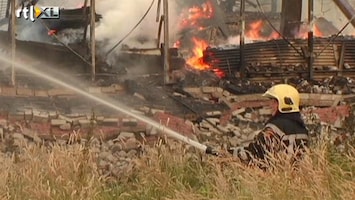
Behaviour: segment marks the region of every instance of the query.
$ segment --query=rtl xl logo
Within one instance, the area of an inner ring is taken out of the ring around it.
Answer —
[[[59,19],[60,17],[60,11],[59,7],[39,7],[31,5],[32,6],[26,7],[21,8],[23,9],[17,9],[15,14],[17,18],[21,18],[19,17],[23,16],[25,20],[29,19],[33,22],[34,22],[36,18],[43,19]]]

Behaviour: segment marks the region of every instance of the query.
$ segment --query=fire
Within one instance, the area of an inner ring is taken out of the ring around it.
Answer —
[[[271,31],[266,29],[267,26],[265,21],[261,20],[257,20],[249,24],[248,28],[245,34],[246,38],[250,40],[261,40],[265,41],[275,39],[280,39],[281,37],[277,31]],[[307,26],[301,26],[299,31],[296,35],[296,38],[306,39],[308,37],[308,33]],[[314,28],[313,33],[314,37],[323,37],[324,35],[320,29],[315,25],[314,24]]]
[[[297,36],[297,38],[305,39],[308,38],[308,33],[309,29],[308,31],[307,26],[303,26],[303,27],[301,26],[300,30]],[[315,25],[313,31],[313,36],[316,37],[323,37],[324,35],[319,28]]]
[[[249,24],[249,28],[245,35],[249,40],[267,40],[276,39],[280,38],[280,35],[275,31],[266,31],[264,30],[266,26],[264,21],[262,20],[258,20]]]
[[[214,72],[217,77],[221,78],[225,76],[225,73],[221,70],[217,68],[213,68],[209,65],[203,62],[203,51],[208,47],[208,43],[205,41],[204,40],[193,37],[192,40],[194,44],[193,55],[191,58],[187,59],[186,63],[192,68],[196,70],[210,70]]]
[[[177,41],[173,44],[174,49],[175,48],[180,48],[181,46],[181,41],[179,40]]]
[[[210,70],[211,68],[212,67],[208,65],[203,62],[203,52],[208,46],[207,42],[205,41],[194,37],[192,40],[194,44],[193,54],[195,54],[185,62],[193,68],[199,70]]]
[[[206,20],[211,19],[214,15],[214,9],[212,4],[209,0],[200,6],[198,6],[196,5],[188,9],[186,13],[187,16],[182,16],[183,20],[182,18],[181,24],[180,24],[182,28],[192,27],[196,27],[200,30],[202,30],[205,28],[204,27],[200,25],[202,20]]]
[[[317,37],[323,37],[324,36],[320,29],[316,26],[314,28],[314,36]]]
[[[202,4],[193,6],[183,11],[181,17],[180,28],[182,31],[192,29],[192,30],[201,31],[205,29],[210,20],[212,20],[215,16],[215,9],[211,0],[207,0]],[[205,40],[195,37],[191,37],[191,43],[193,44],[192,55],[186,62],[189,67],[196,70],[205,71],[211,71],[215,73],[219,77],[224,77],[224,73],[222,70],[214,68],[207,64],[203,60],[203,52],[209,45]],[[180,40],[179,40],[174,43],[174,47],[181,48],[183,45]]]
[[[259,21],[254,22],[249,25],[250,29],[245,35],[250,39],[254,40],[255,39],[260,39],[261,37],[261,32],[263,25],[263,21],[261,20],[257,20]]]

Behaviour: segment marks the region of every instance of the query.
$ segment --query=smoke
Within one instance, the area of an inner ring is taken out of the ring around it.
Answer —
[[[61,8],[69,9],[81,7],[83,4],[84,0],[59,0],[61,1],[55,0],[39,0],[37,4],[37,5],[42,6],[57,6]]]
[[[323,17],[327,20],[333,23],[334,26],[339,30],[343,28],[349,21],[346,17],[333,1],[334,0],[318,0],[314,1],[314,13],[315,18]],[[303,0],[303,4],[302,15],[303,21],[306,22],[308,21],[308,0]],[[355,31],[353,26],[351,24],[341,33],[344,35],[354,35]],[[355,2],[351,0],[348,0],[348,3],[352,5],[353,8],[355,8]]]
[[[102,20],[97,24],[96,31],[96,40],[104,44],[104,50],[108,50],[127,35],[137,24],[141,19],[148,9],[152,1],[153,0],[122,0],[118,2],[117,0],[103,0],[98,2],[96,8],[97,12],[103,16]],[[157,40],[158,36],[159,24],[156,20],[157,14],[157,0],[155,0],[154,4],[148,14],[133,32],[124,40],[123,44],[136,48],[148,48],[157,47],[158,42]],[[169,2],[169,21],[171,29],[169,35],[174,35],[175,17],[175,5]],[[162,15],[162,11],[163,5],[161,5],[160,15]],[[162,31],[162,37],[163,35],[163,29]]]
[[[37,20],[33,22],[29,20],[26,20],[22,18],[18,18],[16,22],[17,24],[16,29],[17,27],[16,37],[17,39],[27,41],[45,42],[50,43],[57,43],[56,39],[53,38],[49,36],[47,30],[39,20]],[[82,6],[84,1],[82,0],[60,0],[62,1],[54,0],[39,0],[37,4],[39,6],[56,6],[62,8],[68,9],[77,8]],[[63,43],[67,44],[72,41],[73,41],[72,37],[70,38],[65,36],[65,38],[61,35],[59,36],[62,40],[63,38]],[[18,6],[21,1],[17,1]]]

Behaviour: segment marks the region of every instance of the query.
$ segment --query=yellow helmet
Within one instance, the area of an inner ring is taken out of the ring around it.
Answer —
[[[297,112],[301,111],[299,109],[300,97],[299,93],[296,88],[290,85],[286,84],[277,84],[272,87],[266,91],[263,95],[263,96],[277,99],[278,103],[278,108],[279,112],[284,113],[288,113]]]

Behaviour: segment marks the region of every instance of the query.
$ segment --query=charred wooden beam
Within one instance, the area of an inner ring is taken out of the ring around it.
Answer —
[[[298,0],[283,0],[282,2],[281,23],[281,28],[280,26],[281,33],[284,37],[289,38],[294,38],[296,33],[299,31],[300,21],[301,23],[302,11],[302,1]]]
[[[240,61],[240,72],[242,77],[244,77],[245,73],[245,69],[244,54],[245,35],[245,0],[243,0],[241,1],[240,12],[240,16],[241,20],[240,25],[241,23],[240,32],[240,49],[239,53]]]
[[[314,4],[313,0],[309,0],[308,3],[308,23],[310,27],[310,29],[308,33],[308,54],[307,63],[309,71],[309,79],[312,80],[313,78],[313,71],[314,53],[313,55],[314,48],[313,27],[314,29],[313,18]]]

